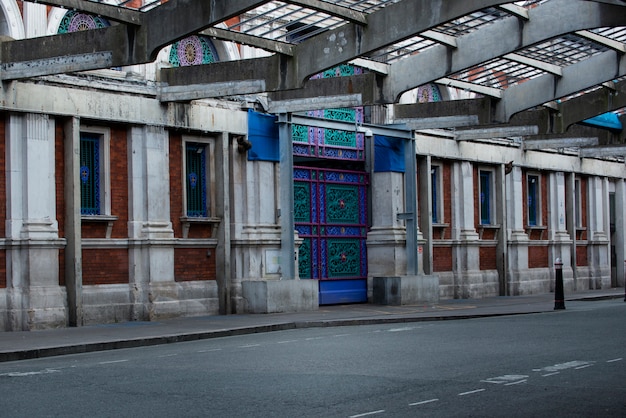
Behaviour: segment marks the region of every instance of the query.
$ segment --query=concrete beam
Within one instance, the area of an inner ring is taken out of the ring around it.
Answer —
[[[206,29],[201,32],[204,35],[212,37],[216,39],[235,42],[239,44],[251,46],[271,52],[292,56],[294,52],[294,46],[284,42],[275,41],[235,31],[212,27]]]
[[[563,77],[558,77],[548,74],[534,78],[523,83],[512,86],[505,90],[500,101],[494,105],[494,121],[505,123],[516,113],[584,90],[612,79],[618,78],[626,74],[626,59],[624,55],[611,50],[596,55],[572,65],[563,67]]]
[[[192,84],[181,86],[165,86],[160,88],[157,98],[162,102],[189,101],[198,99],[231,96],[264,92],[265,88],[265,80],[241,80],[243,81],[208,84]]]
[[[607,157],[626,156],[626,145],[614,145],[612,146],[604,146],[588,148],[581,148],[579,151],[579,158],[589,158],[598,157],[596,158]]]
[[[454,132],[454,136],[457,141],[481,139],[499,138],[520,137],[531,135],[538,135],[538,126],[500,126],[502,127],[486,128],[474,129],[458,131]]]
[[[494,98],[502,98],[503,90],[495,88],[485,86],[451,78],[441,78],[441,79],[434,81],[438,84],[448,87],[452,87],[464,90],[471,91],[476,93]]]
[[[297,99],[280,101],[270,101],[269,104],[268,112],[278,114],[285,113],[309,111],[321,109],[338,108],[347,108],[361,106],[362,102],[361,96],[357,94],[351,95],[340,95],[301,99]]]
[[[382,88],[384,97],[393,101],[403,93],[407,91],[480,64],[555,37],[581,30],[603,27],[626,26],[626,15],[622,7],[580,0],[552,0],[528,10],[528,20],[521,20],[514,16],[497,20],[473,32],[456,38],[457,49],[452,49],[443,45],[436,45],[392,64],[389,76],[384,81]]]
[[[226,2],[210,2],[203,0],[171,0],[142,14],[143,20],[141,25],[118,24],[110,27],[64,34],[10,41],[0,42],[0,71],[5,71],[9,65],[14,66],[20,63],[25,67],[37,66],[36,60],[49,59],[45,74],[58,74],[68,71],[68,64],[63,62],[63,57],[79,57],[86,54],[110,54],[111,59],[104,62],[96,60],[88,64],[84,63],[79,70],[105,68],[113,66],[125,66],[152,62],[164,46],[254,8],[267,2],[267,0],[230,0]],[[22,73],[14,72],[11,78],[22,78],[31,77],[29,70]],[[81,0],[81,8],[93,7],[89,2]]]
[[[479,117],[476,115],[460,115],[458,116],[448,116],[425,118],[398,119],[394,119],[394,123],[405,125],[409,129],[413,130],[434,129],[439,129],[474,126],[479,124]]]
[[[143,13],[139,11],[115,5],[99,2],[80,0],[37,0],[31,2],[35,3],[59,7],[70,10],[75,10],[90,14],[101,16],[109,20],[127,24],[140,25],[143,23]]]
[[[583,137],[575,138],[571,137],[571,138],[541,139],[523,139],[522,146],[523,150],[559,149],[564,148],[574,148],[596,146],[600,143],[598,137]]]
[[[476,116],[478,120],[477,124],[487,124],[491,123],[491,105],[492,99],[488,98],[480,98],[478,99],[472,99],[410,104],[397,104],[393,106],[394,117],[394,121],[407,120],[411,119],[424,120],[430,118],[446,118],[470,115]]]
[[[325,2],[321,2],[316,0],[285,0],[285,2],[291,4],[303,7],[325,13],[329,15],[343,19],[347,21],[362,25],[367,24],[366,14],[357,11],[352,9]]]
[[[484,8],[507,3],[499,0],[449,0],[445,2],[426,0],[403,0],[367,15],[367,25],[348,23],[337,28],[314,36],[297,45],[293,57],[272,56],[271,62],[264,58],[245,60],[244,64],[240,64],[237,68],[254,79],[266,78],[268,91],[276,91],[280,89],[294,89],[302,87],[303,83],[313,75],[413,36],[453,19]],[[239,76],[237,72],[233,72],[230,63],[213,63],[210,71],[202,71],[202,80],[196,79],[196,82],[209,83],[238,80]],[[188,75],[180,68],[163,70],[168,73],[167,78],[172,85],[184,84],[184,78]],[[274,69],[270,74],[267,70],[268,66]],[[158,8],[166,6],[171,1]],[[416,15],[415,10],[421,11]]]

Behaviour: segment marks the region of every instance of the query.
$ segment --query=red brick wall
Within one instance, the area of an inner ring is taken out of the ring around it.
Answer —
[[[83,266],[82,264],[83,285],[121,284],[129,283],[129,261],[128,250],[124,248],[120,249],[110,249],[96,248],[94,249],[83,249],[82,254]]]
[[[480,263],[480,270],[493,270],[497,269],[497,261],[496,257],[497,255],[497,251],[496,247],[480,247],[479,253]]]
[[[447,246],[445,247],[433,247],[433,272],[448,271],[452,271],[452,247]]]
[[[529,268],[539,268],[548,267],[548,246],[528,246],[528,260]]]
[[[174,253],[175,261],[175,280],[178,282],[184,281],[205,280],[216,280],[216,273],[215,250],[207,248],[177,248]]]
[[[181,238],[183,236],[182,229],[182,224],[180,219],[183,214],[183,195],[182,184],[183,186],[182,171],[183,164],[182,155],[182,139],[181,135],[171,133],[169,143],[169,163],[170,185],[170,208],[171,220],[173,227],[175,237]]]
[[[588,257],[587,246],[577,246],[576,249],[576,265],[579,266],[588,266]]]

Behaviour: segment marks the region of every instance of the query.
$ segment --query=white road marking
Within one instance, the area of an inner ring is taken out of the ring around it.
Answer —
[[[388,332],[396,332],[409,331],[415,329],[411,327],[404,327],[402,328],[397,328],[389,329]]]
[[[577,367],[575,367],[576,370],[581,369],[588,368],[586,367],[590,367],[593,365],[591,364],[586,364],[588,365],[584,365]]]
[[[543,374],[542,377],[547,377],[555,375],[560,374],[560,372],[551,372],[553,373]]]
[[[423,401],[412,403],[409,404],[409,406],[414,406],[426,404],[439,401],[438,397],[433,399],[431,399]]]
[[[251,344],[247,345],[243,345],[238,347],[239,348],[248,348],[257,347],[261,345],[259,344]]]
[[[533,371],[539,372],[543,371],[548,372],[552,372],[564,370],[572,368],[577,368],[581,366],[590,365],[594,362],[586,361],[569,361],[571,362],[562,363],[538,369],[533,369]]]
[[[179,355],[177,354],[165,354],[167,355],[162,355],[158,356],[158,358],[171,357]]]
[[[118,363],[126,362],[130,361],[127,359],[123,359],[125,360],[118,360],[108,361],[100,362],[97,364],[103,365],[107,364],[111,364]]]
[[[459,392],[458,396],[463,396],[477,393],[487,390],[485,389],[478,389],[476,390],[460,393]]]
[[[349,418],[357,418],[366,416],[370,415],[379,414],[385,412],[385,410],[376,410],[378,411],[373,411],[355,415],[350,416]]]
[[[44,369],[46,370],[27,372],[12,372],[4,373],[0,374],[0,377],[4,376],[13,377],[23,377],[37,375],[41,375],[55,373],[60,372],[60,370],[50,369]]]
[[[298,342],[298,340],[284,340],[286,341],[280,341],[276,343],[278,344],[284,344]]]
[[[214,348],[216,349],[200,350],[199,349],[198,353],[202,353],[211,352],[220,351],[223,349],[219,348]]]
[[[607,363],[609,363],[621,361],[624,359],[622,358],[615,358],[617,359],[612,359],[607,361]]]
[[[523,379],[523,380],[507,383],[506,382],[505,386],[518,385],[516,384],[526,383],[527,381],[527,379]]]
[[[483,380],[481,380],[481,382],[497,384],[503,384],[501,383],[510,384],[513,382],[516,382],[524,380],[530,376],[524,375],[504,375],[502,376],[494,377]]]
[[[304,340],[308,341],[315,340],[323,339],[325,337],[321,337],[322,336],[318,337],[309,337]]]

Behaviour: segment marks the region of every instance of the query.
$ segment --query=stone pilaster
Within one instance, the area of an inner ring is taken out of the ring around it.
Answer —
[[[152,126],[134,127],[129,130],[129,201],[129,238],[132,246],[129,250],[132,320],[153,319],[180,314],[180,299],[174,277],[173,229],[170,219],[169,166],[169,140],[167,132],[162,127]]]
[[[9,313],[8,329],[13,330],[25,330],[63,326],[67,326],[65,291],[59,285],[59,249],[64,245],[64,240],[59,239],[58,224],[56,219],[55,150],[54,121],[44,114],[10,115],[7,130],[7,219],[6,224],[7,246],[7,309]]]
[[[590,177],[588,184],[588,198],[589,258],[588,257],[591,276],[589,286],[590,289],[598,289],[609,288],[611,283],[610,274],[610,249],[609,234],[608,179],[599,177]]]

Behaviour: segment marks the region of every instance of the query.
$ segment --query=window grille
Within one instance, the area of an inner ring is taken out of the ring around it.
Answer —
[[[480,171],[480,223],[483,225],[488,225],[492,223],[491,210],[491,172],[487,171]]]
[[[101,215],[100,189],[100,139],[98,135],[88,134],[81,134],[80,147],[80,173],[81,205],[81,215]]]
[[[528,176],[528,226],[537,226],[539,217],[539,176]]]
[[[200,144],[186,144],[186,184],[187,216],[192,217],[207,217],[206,168],[206,150],[204,146]]]

